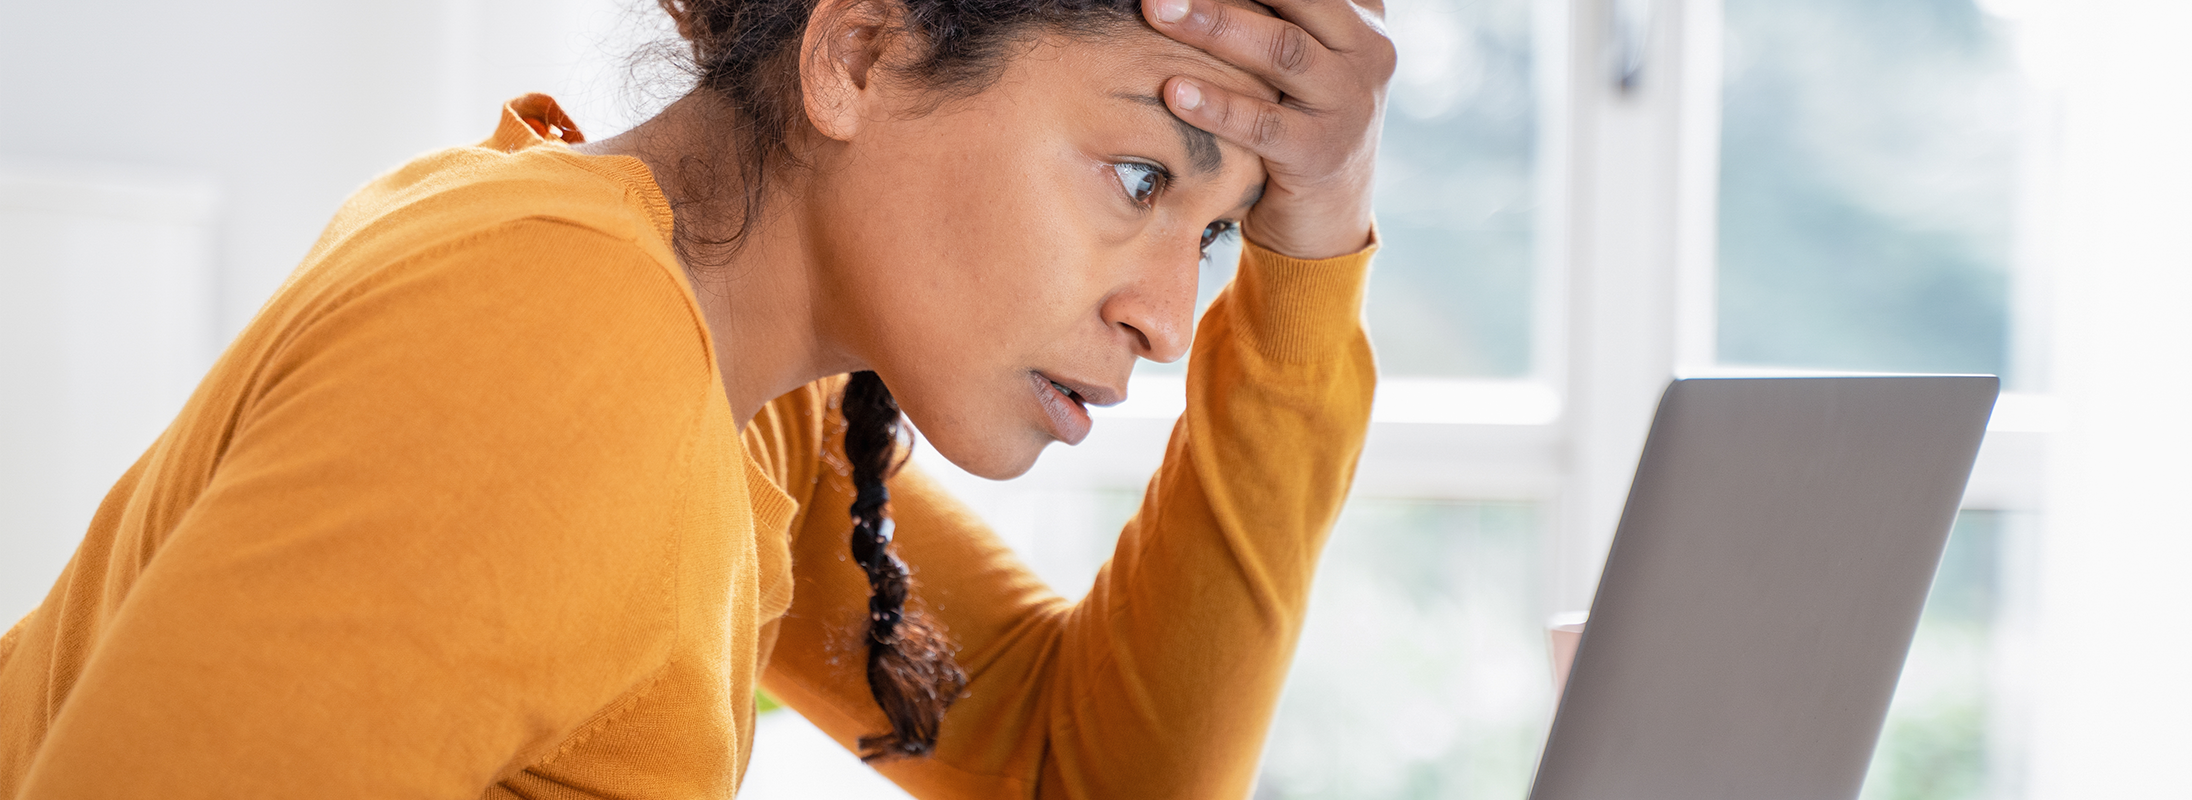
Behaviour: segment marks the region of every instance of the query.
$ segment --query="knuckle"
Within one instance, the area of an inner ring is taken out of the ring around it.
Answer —
[[[1385,47],[1374,56],[1371,62],[1371,75],[1379,85],[1387,84],[1397,71],[1397,57],[1391,47]]]
[[[1233,14],[1224,4],[1219,3],[1215,9],[1210,13],[1205,24],[1205,33],[1211,40],[1221,40],[1230,36],[1238,26]]]
[[[1371,45],[1367,49],[1371,56],[1377,63],[1390,65],[1397,61],[1397,48],[1389,37],[1382,33],[1371,40]]]
[[[1309,35],[1299,27],[1285,26],[1280,29],[1270,42],[1268,55],[1271,65],[1282,74],[1295,75],[1305,70],[1310,63],[1311,43]]]
[[[1369,26],[1369,35],[1362,40],[1361,44],[1351,50],[1351,54],[1359,58],[1373,77],[1385,78],[1396,72],[1398,59],[1397,49],[1388,30],[1381,24]]]
[[[1242,119],[1242,105],[1229,99],[1211,109],[1214,121],[1221,135],[1232,135],[1245,137],[1245,132],[1250,126],[1249,121]]]
[[[1247,137],[1256,149],[1267,149],[1275,146],[1284,140],[1285,124],[1282,116],[1275,108],[1260,109],[1251,122]]]

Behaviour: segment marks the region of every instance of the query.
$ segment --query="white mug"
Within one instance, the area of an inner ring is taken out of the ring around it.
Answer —
[[[1588,611],[1572,611],[1552,615],[1547,621],[1547,631],[1553,677],[1553,708],[1557,710],[1588,616]]]

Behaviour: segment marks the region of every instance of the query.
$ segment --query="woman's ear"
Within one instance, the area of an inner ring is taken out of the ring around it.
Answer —
[[[812,125],[822,135],[842,142],[851,139],[880,102],[879,68],[890,45],[899,7],[891,0],[818,0],[807,25],[799,53],[801,89],[806,113]]]

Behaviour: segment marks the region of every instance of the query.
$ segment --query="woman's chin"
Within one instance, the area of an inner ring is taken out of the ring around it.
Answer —
[[[1019,477],[1032,468],[1050,439],[1030,432],[1017,436],[1008,435],[973,437],[971,441],[949,435],[937,436],[924,428],[922,434],[930,447],[961,470],[982,478],[1001,481]]]

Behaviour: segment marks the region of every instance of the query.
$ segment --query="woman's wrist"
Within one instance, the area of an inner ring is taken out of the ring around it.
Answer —
[[[1269,251],[1296,259],[1317,260],[1340,257],[1360,252],[1372,243],[1374,221],[1366,187],[1335,189],[1330,195],[1342,198],[1339,202],[1314,204],[1306,202],[1260,204],[1250,215],[1243,226],[1243,238]]]
[[[1234,324],[1262,357],[1281,363],[1310,363],[1328,359],[1342,343],[1361,335],[1361,318],[1370,258],[1378,246],[1374,229],[1366,233],[1367,243],[1353,252],[1321,259],[1299,258],[1272,250],[1255,241],[1244,241],[1242,264],[1229,294]]]
[[[1331,234],[1312,241],[1299,237],[1267,237],[1245,228],[1241,239],[1245,251],[1258,254],[1265,260],[1277,259],[1292,263],[1309,264],[1328,262],[1351,262],[1375,252],[1379,244],[1374,220],[1366,218],[1353,234]]]

